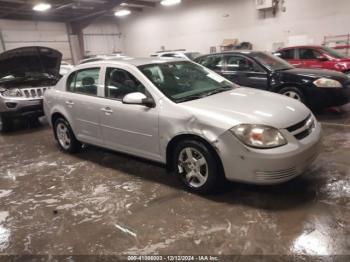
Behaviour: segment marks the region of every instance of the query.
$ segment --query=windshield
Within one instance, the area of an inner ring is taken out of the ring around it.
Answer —
[[[340,58],[344,58],[346,57],[335,50],[331,48],[326,47],[322,47],[323,50],[330,55],[335,58],[337,58],[342,59]]]
[[[251,55],[254,58],[263,65],[269,69],[273,71],[282,70],[292,69],[294,67],[293,66],[289,64],[289,63],[282,59],[273,55],[267,54],[269,53],[259,52],[252,52]]]
[[[165,95],[174,102],[178,103],[196,99],[233,89],[235,86],[224,78],[202,67],[191,62],[182,61],[180,62],[172,62],[157,64],[144,65],[139,67],[143,74]]]
[[[197,52],[189,52],[184,54],[191,60],[195,60],[197,57],[201,56],[201,53]]]

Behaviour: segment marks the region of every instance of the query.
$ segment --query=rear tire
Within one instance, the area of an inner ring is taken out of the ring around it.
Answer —
[[[220,187],[221,182],[224,180],[221,166],[217,160],[217,158],[210,148],[203,143],[195,140],[183,140],[176,147],[173,155],[172,164],[178,179],[181,181],[185,188],[195,193],[204,194],[210,194],[216,192]]]
[[[305,104],[307,102],[304,94],[299,88],[293,87],[284,87],[278,91],[279,94],[287,96],[291,98],[299,101]]]
[[[0,132],[6,132],[11,130],[12,126],[12,122],[10,118],[6,117],[0,115]]]
[[[54,126],[54,132],[56,140],[57,140],[58,144],[63,151],[73,154],[78,152],[82,149],[82,145],[76,138],[68,122],[68,121],[63,118],[59,118],[55,121]]]

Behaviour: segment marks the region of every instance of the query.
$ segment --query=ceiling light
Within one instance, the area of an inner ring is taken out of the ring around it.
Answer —
[[[120,10],[115,12],[115,14],[114,12],[115,16],[121,17],[129,15],[131,12],[132,11],[128,10],[124,9],[125,10]]]
[[[162,0],[161,3],[161,5],[165,6],[169,6],[179,4],[181,3],[181,0]]]
[[[40,3],[36,4],[33,8],[34,11],[38,11],[41,12],[49,10],[51,8],[51,4],[45,3]]]

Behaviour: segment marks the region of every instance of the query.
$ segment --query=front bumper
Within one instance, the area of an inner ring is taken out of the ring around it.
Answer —
[[[282,183],[292,179],[304,173],[311,164],[317,157],[319,153],[321,133],[321,128],[318,122],[310,135],[301,140],[297,139],[286,130],[281,130],[289,142],[287,145],[272,149],[256,149],[250,148],[244,145],[229,131],[225,132],[218,140],[215,146],[221,158],[227,180],[256,184],[269,185]]]
[[[321,108],[337,106],[341,106],[346,104],[350,102],[350,84],[349,86],[342,88],[337,89],[327,88],[320,88],[316,87],[312,88],[309,89],[308,93],[309,105],[310,103],[313,108]]]
[[[41,98],[34,99],[18,98],[6,98],[2,96],[0,96],[0,113],[2,116],[13,117],[23,117],[32,116],[39,117],[44,115],[43,108],[43,99]]]

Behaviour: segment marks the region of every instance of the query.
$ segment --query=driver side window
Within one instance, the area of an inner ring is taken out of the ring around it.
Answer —
[[[299,49],[299,55],[300,59],[305,60],[315,60],[322,55],[317,51],[312,49],[305,48],[303,49]]]
[[[227,59],[227,71],[231,71],[250,72],[263,72],[257,64],[249,59],[245,57],[241,56],[228,56]]]
[[[146,90],[142,83],[135,77],[132,74],[125,70],[117,68],[112,68],[108,67],[106,71],[105,86],[105,97],[120,100],[124,99],[124,96],[130,93],[138,92],[142,93],[146,95]]]

